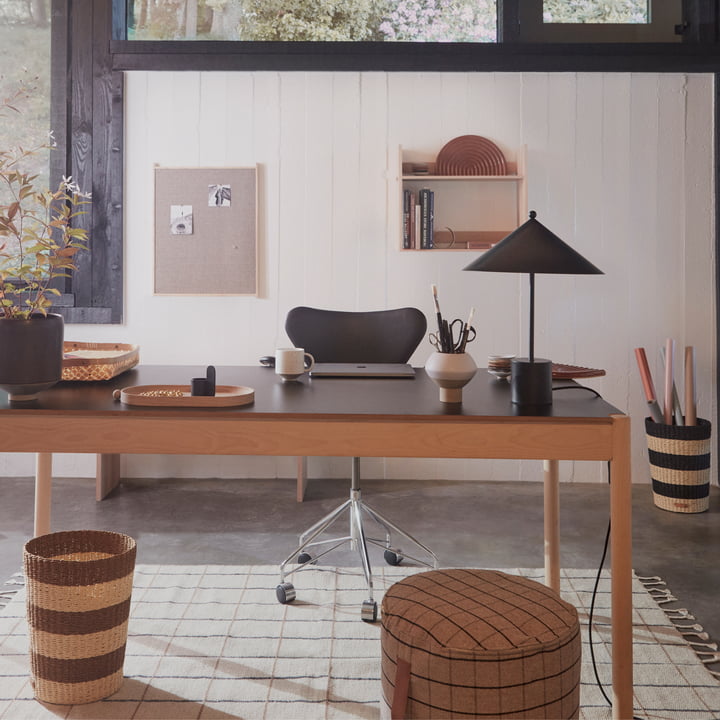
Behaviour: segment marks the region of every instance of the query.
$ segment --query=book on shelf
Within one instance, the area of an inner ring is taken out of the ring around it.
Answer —
[[[418,200],[421,210],[421,220],[420,243],[419,247],[422,249],[432,249],[434,245],[434,191],[427,188],[422,188],[418,194]]]
[[[411,232],[412,228],[410,208],[411,202],[412,192],[407,189],[403,191],[403,224],[402,231],[403,249],[412,249],[412,236]]]
[[[413,249],[420,248],[421,220],[421,206],[414,194],[413,195],[413,202],[412,206],[413,212],[412,228],[413,246],[412,244]]]

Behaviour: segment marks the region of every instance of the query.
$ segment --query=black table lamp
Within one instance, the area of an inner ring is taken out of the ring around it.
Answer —
[[[528,358],[513,358],[511,372],[512,402],[522,406],[544,406],[552,404],[552,363],[549,359],[534,358],[534,299],[535,273],[566,274],[604,274],[600,270],[574,250],[537,220],[535,211],[531,211],[529,220],[467,266],[463,270],[498,272],[529,273],[530,286],[530,313]]]

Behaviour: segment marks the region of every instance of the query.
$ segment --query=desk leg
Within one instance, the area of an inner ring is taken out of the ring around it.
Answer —
[[[297,502],[303,502],[307,484],[307,457],[303,456],[297,456],[296,459],[297,470],[296,493],[296,498]]]
[[[51,501],[52,485],[52,453],[37,453],[36,460],[35,496],[34,519],[34,535],[37,536],[46,534],[50,532]]]
[[[613,458],[610,465],[611,567],[612,596],[611,601],[612,635],[612,652],[613,720],[630,720],[633,716],[633,666],[632,621],[632,494],[630,448],[630,416],[614,416]]]
[[[560,544],[559,519],[559,462],[555,460],[544,460],[544,546],[545,568],[545,584],[557,592],[560,593],[560,554],[559,550]]]
[[[96,457],[96,501],[101,501],[113,490],[119,485],[120,479],[120,454],[98,454]]]

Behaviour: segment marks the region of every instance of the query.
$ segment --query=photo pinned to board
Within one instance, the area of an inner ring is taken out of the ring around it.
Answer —
[[[170,232],[174,235],[189,235],[193,234],[193,209],[192,205],[170,205]]]
[[[208,207],[231,207],[231,194],[232,196],[231,186],[226,184],[210,184],[208,187]]]

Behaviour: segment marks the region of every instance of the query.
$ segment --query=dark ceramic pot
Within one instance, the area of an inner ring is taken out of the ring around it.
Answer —
[[[34,315],[27,319],[10,319],[0,318],[0,388],[9,393],[11,401],[23,401],[35,399],[40,392],[51,387],[61,379],[62,373],[64,325],[62,315],[48,313],[48,316]]]

